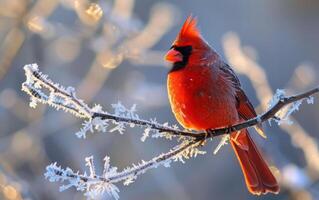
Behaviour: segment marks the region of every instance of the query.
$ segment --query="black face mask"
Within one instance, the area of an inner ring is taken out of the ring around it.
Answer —
[[[176,71],[177,71],[184,68],[184,66],[185,68],[188,62],[189,58],[189,57],[192,51],[192,46],[177,46],[173,45],[170,49],[173,49],[181,53],[183,57],[183,60],[178,62],[173,63],[173,67],[172,68],[169,72],[170,73]]]

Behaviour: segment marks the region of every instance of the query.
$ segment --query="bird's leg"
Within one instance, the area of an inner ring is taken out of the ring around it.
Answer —
[[[211,136],[212,136],[210,131],[208,128],[206,131],[205,129],[205,134],[203,139],[202,140],[199,145],[202,146],[205,144],[207,138],[211,138]]]

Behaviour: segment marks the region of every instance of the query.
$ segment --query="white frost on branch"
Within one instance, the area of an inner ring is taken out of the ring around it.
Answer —
[[[156,132],[152,134],[152,138],[164,138],[170,140],[171,140],[175,137],[177,136],[175,135],[173,135],[167,132],[163,132],[157,131]],[[156,121],[153,123],[160,125],[164,127],[166,127],[173,130],[179,131],[179,129],[178,125],[174,124],[175,125],[170,126],[168,122],[163,123],[162,125],[157,123]]]
[[[95,117],[95,118],[87,120],[85,120],[82,124],[83,127],[79,131],[75,133],[78,138],[81,138],[86,139],[86,136],[87,132],[95,133],[94,132],[94,130],[96,130],[100,132],[106,132],[107,128],[109,124],[108,124],[107,120],[103,120],[99,117]]]
[[[309,96],[306,100],[307,100],[307,104],[314,104],[314,97],[313,96]]]
[[[290,116],[293,113],[299,110],[299,108],[302,103],[304,99],[300,99],[302,100],[296,101],[294,102],[284,107],[284,108],[277,112],[275,116],[277,118],[270,119],[269,122],[270,124],[273,119],[279,125],[285,123],[289,125],[293,124],[293,121],[291,121]],[[280,101],[286,98],[286,93],[285,91],[281,89],[277,89],[275,94],[268,104],[268,109],[270,109]],[[314,102],[314,98],[311,96],[310,96],[306,99],[308,104],[313,104]]]
[[[43,104],[47,104],[53,107],[58,110],[61,109],[74,115],[81,118],[89,118],[92,114],[89,108],[83,101],[78,99],[75,94],[74,89],[75,88],[69,87],[66,89],[62,86],[53,82],[49,79],[48,79],[47,75],[42,74],[38,69],[37,64],[31,64],[29,65],[25,65],[24,68],[26,76],[26,81],[22,85],[22,91],[23,91],[30,95],[31,101],[31,105],[29,106],[35,107],[38,102]],[[48,94],[44,89],[48,90],[49,92]]]
[[[228,134],[224,135],[223,135],[219,143],[215,149],[214,149],[213,153],[215,156],[218,152],[223,146],[228,144],[230,137],[230,135]]]
[[[39,71],[37,64],[29,64],[24,67],[26,76],[26,80],[22,85],[22,90],[30,96],[30,107],[35,108],[38,103],[46,104],[58,110],[61,109],[74,115],[77,117],[85,119],[82,124],[82,128],[76,133],[76,137],[85,139],[87,137],[87,133],[94,133],[95,131],[102,132],[106,132],[109,127],[109,132],[116,132],[123,134],[126,128],[127,127],[144,126],[145,128],[143,136],[141,139],[143,141],[151,135],[154,137],[164,137],[170,140],[173,136],[164,132],[161,132],[147,125],[141,125],[130,122],[130,121],[135,120],[144,121],[157,127],[170,128],[178,131],[178,126],[169,126],[168,123],[162,124],[157,123],[156,120],[145,121],[140,119],[136,112],[137,111],[135,103],[131,108],[127,108],[120,102],[111,105],[115,112],[112,114],[102,110],[104,109],[99,105],[97,105],[90,107],[86,104],[81,99],[77,98],[75,90],[73,87],[64,87],[54,82],[48,78],[48,76]],[[111,116],[111,119],[104,119],[93,115],[97,113],[100,114],[105,114]],[[125,120],[117,120],[114,118],[120,118]]]
[[[268,110],[272,108],[274,106],[281,100],[285,97],[285,91],[282,89],[277,89],[271,100],[269,101],[268,106]]]
[[[143,174],[150,169],[158,168],[159,166],[170,167],[171,162],[179,161],[183,163],[186,162],[183,160],[199,155],[207,153],[198,149],[201,142],[199,141],[189,141],[185,140],[179,145],[170,150],[166,153],[161,154],[148,161],[143,161],[126,168],[120,172],[117,171],[117,167],[110,167],[110,158],[106,156],[104,159],[104,167],[102,175],[97,175],[94,164],[93,156],[88,157],[85,159],[86,165],[89,169],[89,174],[85,172],[84,173],[76,172],[69,168],[64,169],[57,165],[57,163],[52,163],[46,167],[45,178],[52,182],[56,182],[67,183],[59,187],[61,192],[72,187],[75,187],[79,191],[81,191],[89,198],[95,199],[100,198],[107,194],[115,199],[119,199],[119,189],[114,183],[121,182],[125,185],[128,185],[134,182],[138,175]]]
[[[129,109],[127,109],[120,101],[116,104],[111,104],[111,105],[114,110],[114,114],[118,116],[123,117],[134,119],[139,119],[139,117],[136,113],[137,109],[136,108],[136,104],[132,104],[134,105]],[[133,126],[135,125],[133,124],[132,124]]]

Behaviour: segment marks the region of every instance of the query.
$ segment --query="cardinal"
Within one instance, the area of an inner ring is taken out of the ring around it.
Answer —
[[[241,86],[240,81],[230,66],[223,61],[222,59],[204,39],[197,27],[197,22],[196,18],[189,16],[185,22],[167,54],[164,58],[173,65],[168,74],[167,85],[169,99],[172,110],[178,122],[185,128],[193,130],[202,131],[230,126],[257,116],[253,107]],[[230,142],[240,164],[245,180],[249,192],[256,195],[279,192],[279,186],[275,178],[251,137],[247,129],[244,129],[230,134]],[[265,138],[261,125],[257,125],[256,130]]]

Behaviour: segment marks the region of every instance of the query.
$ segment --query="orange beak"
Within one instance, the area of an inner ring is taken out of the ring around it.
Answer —
[[[165,60],[172,63],[179,62],[181,62],[183,59],[183,55],[178,51],[174,49],[170,49],[165,56]]]

